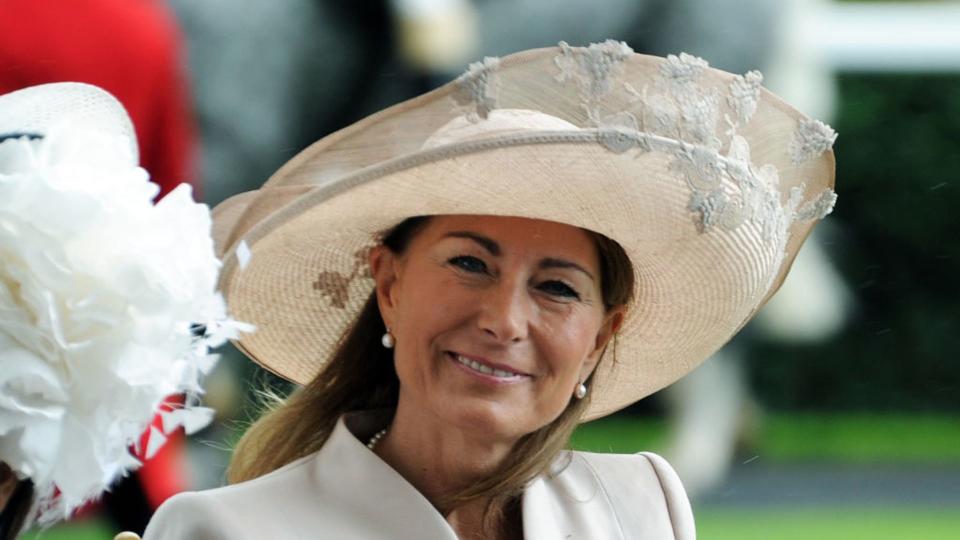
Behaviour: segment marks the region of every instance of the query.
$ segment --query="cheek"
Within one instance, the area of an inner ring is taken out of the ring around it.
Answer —
[[[465,306],[470,306],[473,302],[469,295],[449,277],[442,274],[427,275],[404,288],[399,296],[394,330],[398,341],[395,353],[396,357],[398,374],[403,370],[410,372],[414,366],[425,369],[436,352],[437,338],[456,327],[466,315]]]
[[[571,316],[551,321],[544,326],[542,350],[547,359],[552,365],[554,371],[565,380],[578,378],[583,363],[594,349],[599,328],[599,323],[596,317],[579,314],[571,314]]]
[[[456,319],[463,316],[469,307],[475,304],[476,299],[470,290],[465,287],[454,278],[442,272],[438,272],[420,279],[413,286],[406,288],[401,299],[402,305],[401,316],[408,322],[421,328],[421,334],[427,326],[432,329],[438,329],[443,326],[452,326]]]

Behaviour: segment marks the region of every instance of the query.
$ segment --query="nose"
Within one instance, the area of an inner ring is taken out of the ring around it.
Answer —
[[[502,343],[511,343],[521,341],[527,337],[533,312],[532,300],[527,293],[525,285],[501,282],[488,289],[487,293],[481,300],[482,304],[479,310],[478,325],[486,334]]]

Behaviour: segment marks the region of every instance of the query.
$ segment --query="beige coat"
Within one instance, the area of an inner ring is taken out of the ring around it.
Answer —
[[[342,418],[321,450],[255,480],[206,491],[184,493],[171,498],[159,508],[145,532],[144,540],[261,540],[269,539],[400,540],[456,540],[456,535],[447,522],[421,494],[350,432],[359,433],[351,417],[346,423]],[[557,461],[568,464],[559,473],[537,477],[525,490],[522,501],[523,531],[525,540],[695,540],[692,511],[680,481],[668,463],[655,454],[618,455],[569,452]]]

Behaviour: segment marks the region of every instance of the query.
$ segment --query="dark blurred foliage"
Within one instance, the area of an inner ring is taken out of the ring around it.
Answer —
[[[801,410],[960,411],[960,293],[960,75],[856,75],[839,77],[840,108],[834,125],[840,135],[836,143],[838,204],[825,234],[827,248],[857,300],[854,315],[845,330],[828,342],[813,346],[795,347],[763,342],[750,349],[748,357],[753,386],[762,402],[774,408]]]

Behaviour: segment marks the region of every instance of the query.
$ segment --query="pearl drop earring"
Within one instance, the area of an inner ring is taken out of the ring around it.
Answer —
[[[382,346],[388,349],[392,349],[395,345],[395,340],[393,336],[388,329],[383,335],[381,339]]]
[[[575,390],[574,395],[577,399],[583,399],[587,394],[588,389],[585,384],[581,382],[577,386]]]

